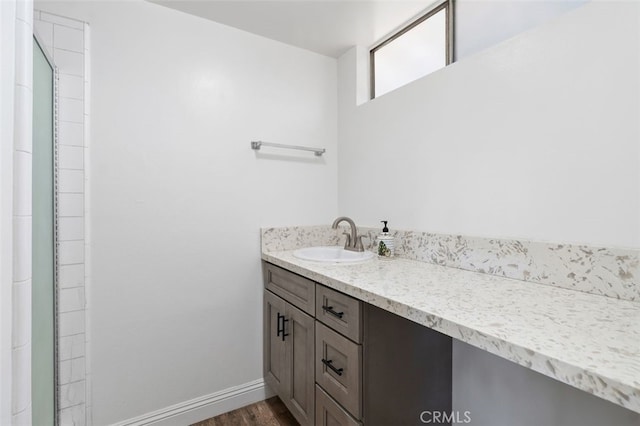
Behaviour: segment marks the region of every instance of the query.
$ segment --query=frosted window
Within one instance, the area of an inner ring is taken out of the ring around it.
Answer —
[[[447,65],[448,61],[447,54],[448,45],[447,40],[447,8],[443,8],[420,23],[395,38],[372,50],[371,57],[373,66],[374,84],[373,97],[379,96],[435,71]]]

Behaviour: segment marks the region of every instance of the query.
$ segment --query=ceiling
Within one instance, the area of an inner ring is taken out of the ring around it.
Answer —
[[[337,58],[352,46],[359,45],[370,47],[400,27],[417,17],[432,4],[435,0],[320,0],[252,1],[238,0],[234,1],[212,0],[149,0],[154,3],[191,14],[324,55]]]

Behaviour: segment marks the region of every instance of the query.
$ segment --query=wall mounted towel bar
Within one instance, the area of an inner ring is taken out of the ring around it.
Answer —
[[[261,141],[251,141],[251,148],[255,150],[260,150],[261,146],[265,146],[278,148],[299,150],[308,151],[314,152],[315,156],[322,156],[327,150],[323,148],[317,148],[307,147],[292,145],[273,143]]]

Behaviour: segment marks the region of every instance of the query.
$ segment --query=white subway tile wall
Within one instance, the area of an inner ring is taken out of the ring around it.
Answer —
[[[12,363],[13,363],[14,375],[18,378],[31,377],[31,344],[29,343],[13,350]],[[31,380],[13,380],[13,405],[12,409],[13,413],[18,413],[25,410],[29,407],[31,400]]]
[[[32,187],[32,154],[22,151],[15,151],[14,156],[14,165],[15,169],[14,176],[14,214],[18,216],[30,216],[32,213],[32,200],[30,187]]]
[[[13,269],[14,283],[22,282],[31,278],[32,259],[31,256],[32,251],[31,230],[32,220],[31,216],[14,216],[14,244],[14,262]],[[29,238],[25,237],[27,234]]]
[[[59,91],[61,95],[59,99],[59,117],[60,121],[65,121],[77,123],[83,123],[83,115],[84,109],[82,100],[75,99],[68,97],[63,97],[62,95],[63,91]]]
[[[81,357],[84,357],[86,353],[85,346],[85,339],[84,332],[80,334],[74,335],[61,337],[59,340],[59,360],[63,361]]]
[[[60,69],[65,68],[66,74],[70,75],[83,76],[84,72],[84,58],[82,53],[67,51],[68,50],[56,49],[54,47],[54,61],[56,65]]]
[[[84,41],[82,27],[80,29],[76,28],[71,28],[65,25],[54,23],[53,33],[54,35],[54,48],[84,53]]]
[[[73,287],[75,288],[63,289],[59,289],[59,296],[60,312],[67,312],[78,311],[83,310],[85,306],[84,299],[85,294],[84,291],[84,287]]]
[[[31,35],[32,33],[32,22],[27,22],[18,18],[16,21],[16,34],[20,34],[22,36],[16,38],[16,72],[15,76],[17,85],[27,88],[31,91],[32,87],[33,74],[32,41]]]
[[[70,75],[64,75],[60,75],[59,82],[59,86],[61,93],[65,93],[66,96],[70,98],[81,100],[83,99],[84,91],[84,81],[82,76]]]
[[[84,166],[84,149],[80,146],[60,145],[58,150],[59,160],[59,167],[63,169],[67,169],[82,170]]]
[[[85,73],[86,50],[85,41],[85,24],[79,21],[35,10],[34,28],[45,44],[49,46],[58,72],[58,222],[58,310],[58,408],[59,424],[63,426],[70,425],[82,426],[90,423],[85,405],[87,398],[86,320],[85,241],[85,190],[86,186],[85,165],[86,88],[88,79]]]
[[[61,193],[58,197],[58,212],[60,217],[70,217],[83,216],[84,212],[84,197],[82,193]],[[63,149],[63,146],[59,147]]]
[[[63,241],[82,240],[84,237],[84,217],[59,217],[58,221],[59,237],[59,241]]]
[[[43,21],[61,25],[65,27],[79,29],[83,29],[83,23],[79,21],[72,19],[52,14],[45,12],[40,12],[36,11],[36,13],[40,13],[39,19]]]
[[[60,410],[60,424],[77,425],[84,425],[86,416],[85,412],[85,408],[84,404],[80,404],[71,407]]]
[[[78,146],[82,147],[84,144],[84,133],[83,124],[79,123],[59,122],[58,126],[59,146]]]
[[[15,46],[16,50],[14,116],[14,131],[13,146],[14,152],[13,179],[13,234],[12,321],[12,342],[11,421],[14,426],[31,425],[31,264],[32,233],[31,228],[31,192],[32,115],[33,45],[32,39],[33,29],[32,0],[24,0],[15,2]]]
[[[58,177],[59,179],[59,193],[80,193],[84,192],[84,178],[83,171],[81,170],[60,169]]]
[[[38,23],[36,19],[34,22],[34,32],[38,37],[41,43],[43,43],[50,53],[53,53],[52,46],[53,48],[53,24],[51,23],[40,21]]]
[[[70,265],[60,265],[59,272],[59,289],[79,287],[84,285],[84,264],[72,264]]]
[[[31,333],[31,312],[24,309],[14,309],[12,313],[13,326],[14,332],[12,336],[12,343],[13,347],[21,347],[29,343],[29,337]],[[13,306],[27,306],[31,304],[31,280],[25,280],[27,281],[15,283],[13,286]]]
[[[26,22],[32,27],[32,18],[31,14],[33,9],[33,2],[23,1],[18,1],[16,4],[16,19]]]
[[[84,380],[58,386],[60,389],[59,392],[60,393],[59,400],[59,408],[64,409],[76,405],[80,404],[84,404],[85,400],[85,381]]]
[[[31,410],[30,409],[26,409],[19,413],[12,416],[12,425],[21,426],[30,426],[32,422]]]
[[[83,241],[60,241],[58,247],[59,253],[58,251],[59,263],[61,265],[68,265],[79,264],[84,263],[84,246]]]
[[[58,316],[58,326],[59,336],[62,337],[80,334],[85,332],[85,313],[83,309],[79,311],[67,312],[60,312]]]
[[[59,367],[59,384],[62,385],[84,380],[85,372],[85,368],[84,357],[81,357],[70,360],[62,361]]]
[[[31,134],[32,132],[32,118],[31,103],[26,105],[27,102],[16,102],[15,109],[16,107],[15,123],[14,130],[15,128],[14,147],[15,151],[19,151],[28,153],[32,152]],[[32,100],[32,92],[31,87],[21,86],[16,86],[16,98],[23,100]]]

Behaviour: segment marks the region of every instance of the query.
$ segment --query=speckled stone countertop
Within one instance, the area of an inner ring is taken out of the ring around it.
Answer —
[[[526,283],[518,280],[400,258],[389,260],[376,259],[362,263],[349,265],[304,261],[293,257],[293,250],[262,251],[262,259],[450,336],[634,411],[640,413],[640,303],[615,299],[547,285]]]

